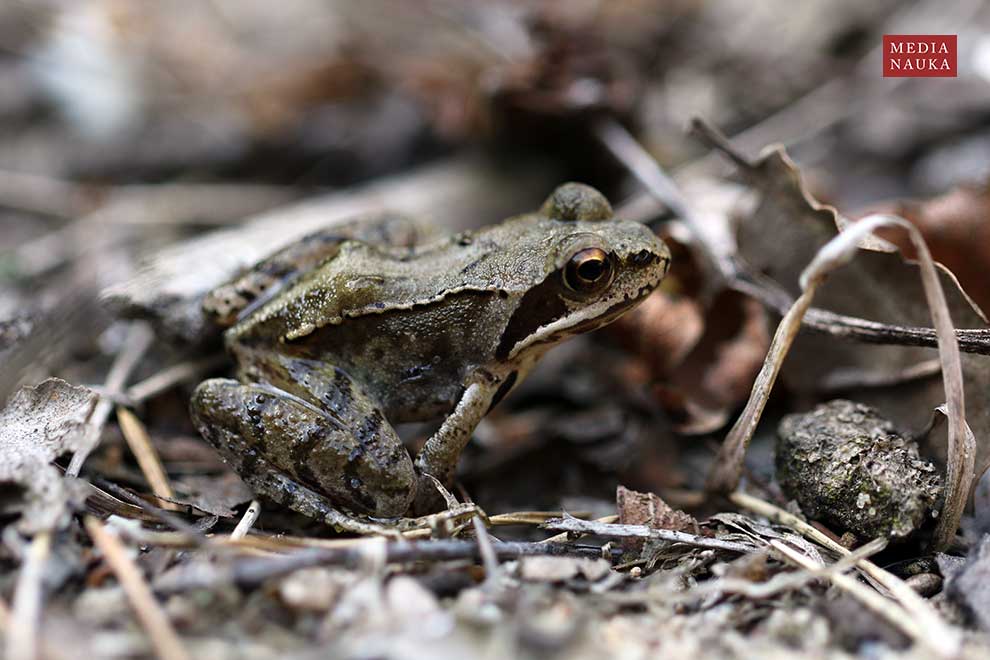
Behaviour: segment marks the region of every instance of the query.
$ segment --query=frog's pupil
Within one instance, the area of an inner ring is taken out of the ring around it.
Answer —
[[[600,278],[604,270],[602,261],[597,259],[587,259],[578,266],[578,273],[581,278],[588,281],[594,281]]]

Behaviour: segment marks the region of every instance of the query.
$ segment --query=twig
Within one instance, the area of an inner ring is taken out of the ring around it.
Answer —
[[[817,308],[810,307],[802,321],[803,326],[820,333],[844,339],[884,345],[890,344],[923,347],[938,347],[938,333],[934,328],[928,327],[893,325],[840,314]],[[782,297],[760,285],[743,279],[736,279],[729,282],[730,287],[751,296],[783,315],[794,302],[789,296]],[[954,330],[960,350],[964,352],[990,356],[990,329],[964,329]]]
[[[909,612],[910,616],[937,638],[946,640],[947,645],[953,644],[952,640],[958,637],[955,631],[945,623],[934,608],[905,582],[867,559],[863,558],[856,561],[856,568],[889,592]],[[743,492],[737,491],[729,496],[734,503],[769,519],[794,529],[803,535],[841,556],[848,557],[852,555],[851,551],[833,540],[819,530],[792,514],[770,503]]]
[[[104,479],[96,478],[96,482],[101,489],[108,491],[134,505],[154,518],[171,527],[188,535],[198,544],[206,543],[207,537],[198,529],[184,520],[175,513],[153,506],[144,500],[125,489]]]
[[[135,323],[131,326],[123,348],[114,361],[107,375],[104,386],[109,391],[120,393],[131,373],[143,357],[153,338],[150,328],[144,323]],[[98,446],[105,423],[114,404],[111,400],[101,398],[97,403],[90,417],[85,439],[81,441],[66,470],[66,475],[72,477],[78,476],[83,463],[91,452]]]
[[[539,543],[551,543],[566,542],[569,538],[569,532],[563,532],[561,533],[544,539]],[[593,520],[594,522],[604,524],[610,524],[615,522],[620,518],[616,513]],[[564,517],[571,518],[581,518],[573,514],[568,514],[565,516],[557,515],[552,518],[560,518]],[[545,519],[538,524],[542,524],[546,522]]]
[[[122,543],[95,518],[89,516],[85,517],[85,526],[90,537],[103,554],[105,560],[115,574],[130,602],[135,614],[148,634],[157,656],[163,660],[186,660],[190,658],[166,615],[155,599],[148,585],[137,567],[129,557]]]
[[[159,372],[154,375],[127,388],[124,399],[131,405],[136,405],[164,391],[181,382],[189,380],[222,364],[228,359],[222,355],[217,355],[201,359],[181,362],[171,366]]]
[[[118,405],[116,410],[117,418],[121,431],[128,445],[135,457],[144,476],[163,509],[174,511],[182,510],[182,507],[168,500],[174,499],[174,493],[168,480],[167,474],[144,426],[138,418],[128,409]]]
[[[711,275],[707,284],[711,287],[717,287],[736,273],[733,263],[724,255],[717,253],[705,239],[699,216],[681,193],[677,185],[658,163],[622,125],[611,117],[600,121],[593,126],[594,133],[599,140],[646,188],[648,192],[663,203],[675,214],[681,218],[696,239],[694,244],[704,260]]]
[[[238,540],[244,538],[250,530],[260,515],[261,510],[259,500],[252,500],[249,505],[245,513],[230,535],[230,540]]]
[[[486,528],[481,516],[473,516],[472,521],[478,546],[478,551],[485,569],[486,578],[486,582],[491,583],[496,576],[498,571],[498,561]]]
[[[179,571],[162,577],[154,583],[156,590],[163,593],[172,593],[224,584],[236,584],[242,586],[255,586],[267,580],[306,568],[329,565],[355,567],[362,565],[367,555],[365,546],[372,541],[378,544],[380,539],[360,539],[346,547],[305,550],[284,556],[267,558],[250,558],[228,564],[189,564]],[[479,544],[474,540],[440,539],[428,541],[406,541],[385,544],[385,561],[390,564],[424,561],[476,560],[480,558]],[[496,558],[501,560],[538,555],[564,556],[569,555],[600,557],[600,548],[583,548],[568,544],[548,544],[517,542],[500,542],[491,545]]]
[[[804,536],[837,554],[849,554],[849,550],[818,529],[791,513],[759,498],[742,491],[735,491],[729,495],[729,499],[736,505],[749,510],[770,520],[794,529]]]
[[[7,638],[6,657],[12,660],[35,660],[38,656],[40,638],[38,632],[41,614],[43,597],[41,585],[43,570],[49,554],[51,545],[51,533],[46,531],[37,534],[29,546],[18,577],[14,596],[12,613]]]
[[[0,206],[66,219],[75,218],[80,211],[84,197],[84,190],[80,185],[39,175],[2,170],[0,174]]]
[[[889,600],[856,579],[842,572],[828,571],[816,561],[778,540],[771,540],[770,545],[787,559],[799,567],[818,573],[832,581],[836,586],[845,591],[909,636],[913,640],[943,658],[957,657],[961,639],[951,632],[947,638],[943,631],[928,629],[897,603]]]
[[[700,583],[670,599],[665,596],[666,604],[695,601],[699,600],[711,594],[722,594],[727,593],[738,594],[754,600],[764,600],[772,597],[781,592],[796,590],[832,572],[843,572],[851,569],[857,561],[882,550],[886,545],[886,539],[878,539],[857,549],[854,554],[842,558],[818,572],[807,571],[780,573],[763,582],[754,582],[743,578],[733,577],[722,577]]]
[[[681,543],[697,547],[747,554],[754,549],[744,544],[665,529],[656,529],[643,525],[604,524],[591,521],[584,521],[574,518],[563,518],[546,522],[541,527],[555,531],[564,531],[569,533],[590,534],[607,538],[646,538],[676,543]]]
[[[811,289],[804,292],[782,319],[773,338],[763,365],[754,383],[750,396],[744,409],[724,440],[706,483],[706,490],[727,493],[737,488],[742,471],[745,452],[762,414],[785,357],[800,328],[801,319],[809,307],[819,280],[815,280]]]
[[[488,520],[489,524],[493,526],[514,525],[526,524],[529,525],[537,525],[541,524],[547,520],[560,517],[564,514],[559,511],[522,511],[491,515]],[[568,514],[578,518],[587,518],[590,514],[587,512],[574,511]]]

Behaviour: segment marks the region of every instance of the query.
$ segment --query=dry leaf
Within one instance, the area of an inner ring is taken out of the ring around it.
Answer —
[[[648,370],[654,396],[664,408],[678,432],[690,434],[709,433],[725,425],[732,411],[744,401],[769,345],[769,334],[763,309],[759,303],[734,291],[723,291],[707,304],[702,304],[700,286],[702,275],[693,255],[673,237],[663,236],[674,252],[675,271],[670,275],[662,290],[655,292],[640,306],[611,325],[608,331]]]
[[[233,518],[236,514],[233,508],[253,499],[253,494],[238,476],[230,471],[220,476],[190,475],[178,480],[171,481],[177,495],[171,500],[180,504],[193,506],[204,512],[224,518]]]
[[[645,525],[654,529],[664,529],[699,534],[700,525],[696,519],[683,511],[672,508],[656,494],[632,491],[619,484],[616,491],[616,502],[619,524],[634,525]],[[621,541],[622,546],[630,551],[638,551],[643,548],[645,540],[636,538],[626,538]]]
[[[619,518],[619,524],[638,525],[645,525],[655,529],[664,529],[688,532],[695,534],[699,533],[699,523],[694,517],[680,510],[674,509],[654,493],[644,493],[631,490],[619,485],[616,492],[616,501]]]
[[[818,205],[803,187],[799,172],[782,149],[771,149],[742,173],[747,182],[763,195],[756,212],[739,223],[737,238],[739,254],[752,269],[769,277],[795,298],[800,293],[798,283],[800,273],[824,244],[838,234],[842,220],[832,209]],[[905,261],[889,243],[871,239],[851,263],[829,275],[815,296],[815,307],[837,313],[895,325],[930,327],[931,321],[917,265]],[[808,393],[817,392],[832,374],[856,373],[869,382],[897,382],[907,368],[935,357],[931,349],[894,345],[868,345],[804,331],[796,339],[780,376],[790,388]],[[954,325],[958,328],[985,328],[987,323],[980,310],[972,305],[953,277],[943,270],[940,278]]]
[[[89,427],[89,418],[98,396],[87,388],[70,384],[60,379],[51,378],[34,387],[25,387],[16,392],[0,416],[0,482],[16,484],[22,490],[13,502],[5,502],[4,509],[21,511],[20,530],[25,533],[53,530],[67,523],[69,499],[75,499],[72,489],[52,461],[65,454],[77,451],[83,442]]]
[[[982,186],[960,186],[943,195],[925,200],[907,200],[869,208],[873,213],[890,213],[902,216],[918,227],[925,239],[934,258],[952,271],[982,309],[990,309],[990,291],[985,286],[987,267],[990,263],[990,182]],[[894,232],[882,236],[898,246],[905,255],[913,257],[913,251],[900,233]]]

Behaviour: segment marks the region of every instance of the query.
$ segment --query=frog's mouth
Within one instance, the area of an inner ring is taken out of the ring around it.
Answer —
[[[585,333],[598,329],[612,322],[625,313],[638,305],[655,290],[659,283],[641,287],[636,295],[615,303],[606,309],[604,313],[579,321],[573,325],[554,333],[554,338],[562,338],[568,335]]]
[[[509,354],[510,359],[515,357],[523,351],[537,346],[552,345],[568,337],[596,330],[610,323],[639,304],[659,286],[659,281],[645,285],[638,290],[635,295],[626,297],[609,305],[607,300],[587,308],[583,314],[561,318],[541,328],[531,338],[516,345]]]

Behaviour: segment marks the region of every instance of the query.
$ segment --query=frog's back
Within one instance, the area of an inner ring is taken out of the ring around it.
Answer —
[[[460,397],[466,373],[490,361],[512,299],[508,291],[492,285],[490,272],[478,273],[477,264],[493,246],[462,245],[458,239],[402,257],[363,243],[347,242],[334,258],[301,278],[289,290],[228,332],[228,342],[326,363],[343,369],[371,395],[380,401],[387,417],[395,422],[431,418],[449,411]]]

